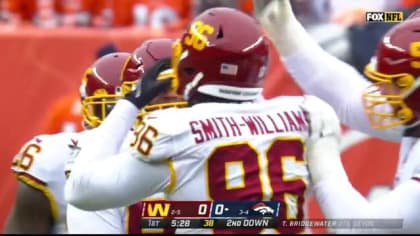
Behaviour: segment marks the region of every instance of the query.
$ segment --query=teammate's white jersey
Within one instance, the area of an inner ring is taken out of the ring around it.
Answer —
[[[399,163],[395,180],[395,185],[397,185],[402,181],[410,179],[413,174],[413,169],[416,165],[420,165],[420,157],[416,157],[415,153],[412,149],[417,138],[402,137],[404,129],[402,126],[390,129],[372,129],[362,104],[362,96],[363,90],[371,83],[350,66],[328,54],[316,45],[314,48],[303,50],[289,57],[284,58],[284,62],[292,74],[294,78],[304,90],[307,94],[313,94],[318,96],[331,105],[337,113],[340,120],[351,128],[368,134],[375,137],[384,138],[395,141],[401,142],[400,155]],[[305,70],[300,69],[305,64]]]
[[[371,127],[363,106],[362,96],[363,92],[371,83],[366,79],[351,66],[328,54],[309,36],[293,16],[289,9],[283,8],[277,14],[285,14],[277,19],[282,20],[270,26],[266,25],[271,29],[282,28],[278,31],[272,31],[272,37],[279,43],[275,46],[288,54],[283,53],[283,61],[291,75],[306,93],[318,96],[331,105],[334,109],[342,122],[351,128],[368,134],[375,137],[401,142],[398,168],[395,178],[395,184],[396,190],[379,200],[369,203],[348,183],[330,181],[330,183],[321,183],[318,189],[315,185],[316,195],[327,218],[349,217],[358,218],[380,218],[384,217],[393,218],[404,218],[404,224],[402,232],[420,232],[420,213],[411,209],[417,209],[420,204],[420,187],[414,187],[412,177],[416,172],[415,167],[420,166],[420,144],[417,138],[403,137],[404,127],[400,126],[392,129],[375,129]],[[285,4],[279,0],[278,4]]]
[[[69,204],[67,206],[67,218],[68,232],[72,234],[134,234],[157,233],[168,233],[168,230],[158,229],[144,229],[140,228],[142,208],[143,206],[140,201],[127,207],[123,207],[103,210],[101,211],[85,211],[77,208]],[[165,198],[163,193],[157,193],[145,199],[149,201],[156,200],[164,200]],[[120,150],[117,151],[120,152],[129,147],[128,143],[131,136],[131,134],[125,138]],[[66,165],[66,171],[68,175],[71,173],[71,165]],[[77,156],[74,155],[67,161],[71,163]]]
[[[273,200],[281,202],[280,219],[302,219],[304,215],[303,208],[304,194],[308,187],[308,172],[305,160],[305,141],[308,136],[308,125],[305,114],[301,108],[304,97],[283,97],[257,103],[231,104],[209,103],[199,104],[189,108],[159,110],[147,116],[145,123],[136,130],[130,144],[131,150],[109,157],[99,155],[98,147],[106,148],[112,139],[95,139],[88,148],[82,150],[74,164],[72,173],[66,186],[66,196],[71,203],[83,209],[94,210],[130,204],[140,198],[156,192],[166,191],[169,200]],[[135,114],[135,107],[127,101],[119,101],[113,111],[107,118],[107,127],[100,127],[95,137],[105,136],[115,137],[114,132],[123,125],[121,117],[115,118],[113,113],[117,107],[122,112]],[[300,232],[304,228],[292,228],[282,232]],[[88,167],[93,163],[98,167],[93,170]],[[133,122],[127,119],[126,123]]]
[[[67,232],[66,225],[66,203],[64,199],[64,194],[65,176],[64,169],[66,162],[71,156],[76,155],[84,139],[87,135],[87,131],[80,133],[62,133],[51,135],[40,135],[33,138],[24,145],[15,157],[13,161],[12,168],[17,175],[18,179],[22,181],[30,186],[39,190],[48,198],[52,212],[51,213],[54,219],[54,223],[53,232],[61,234]]]
[[[30,186],[39,190],[48,198],[52,212],[51,213],[54,219],[53,233],[61,234],[72,231],[67,229],[66,219],[67,211],[67,203],[64,198],[64,187],[66,179],[65,171],[67,167],[66,164],[75,158],[83,146],[89,145],[91,130],[87,130],[79,133],[61,133],[49,135],[42,135],[36,136],[23,145],[21,149],[13,159],[12,170],[17,174],[17,178]],[[106,222],[112,225],[118,225],[122,231],[117,233],[140,233],[139,223],[140,221],[139,206],[134,205],[127,208],[125,207],[117,209],[118,217],[109,219],[116,222],[108,221]],[[76,222],[79,222],[94,226],[97,221],[90,215],[86,217],[82,214]],[[114,233],[106,231],[106,227],[101,221],[101,225],[95,225],[104,229],[98,228],[98,233]],[[162,200],[164,196],[162,193],[151,196],[155,199]],[[116,216],[106,212],[104,212],[105,218],[109,215]],[[71,225],[78,225],[71,222],[67,222]],[[120,147],[128,147],[126,144]],[[80,233],[87,233],[82,231],[77,231]],[[98,217],[103,217],[99,213]],[[71,219],[79,217],[77,215]]]

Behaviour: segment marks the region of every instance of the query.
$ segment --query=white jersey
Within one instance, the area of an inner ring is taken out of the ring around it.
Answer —
[[[70,234],[128,234],[169,233],[170,231],[162,229],[144,229],[140,227],[142,218],[141,215],[143,206],[141,201],[138,202],[127,207],[113,208],[100,211],[85,211],[77,208],[69,204],[67,207],[67,218],[68,230]],[[157,193],[143,200],[151,201],[156,200],[160,201],[165,199],[164,193]],[[129,140],[132,134],[129,134],[121,147],[120,152],[129,147]],[[67,166],[66,172],[70,174],[71,170],[71,166]],[[76,156],[72,156],[72,158],[76,158]]]
[[[39,190],[47,197],[50,203],[51,213],[54,219],[54,223],[53,232],[59,234],[67,232],[66,225],[66,203],[64,199],[64,191],[65,179],[64,169],[66,162],[71,156],[76,155],[82,142],[85,132],[81,133],[62,133],[51,135],[40,135],[35,137],[26,143],[15,157],[13,161],[12,168],[17,175],[18,179],[22,181],[30,186]]]
[[[199,104],[189,108],[159,110],[147,116],[145,123],[137,129],[130,145],[130,150],[111,157],[99,156],[98,146],[104,147],[113,140],[102,140],[91,145],[80,153],[66,187],[66,196],[73,204],[85,209],[100,209],[126,204],[151,193],[165,191],[169,200],[272,200],[281,202],[280,219],[304,219],[303,205],[309,176],[305,160],[305,141],[308,136],[308,125],[305,114],[301,108],[304,97],[282,97],[267,101],[256,103],[232,104],[209,103]],[[96,135],[115,132],[116,128],[122,126],[120,120],[112,121],[113,113],[107,117],[109,128]],[[120,100],[116,107],[132,109],[132,104]],[[102,171],[88,170],[88,165],[95,161]],[[111,188],[118,192],[116,188],[127,191],[124,195],[111,193]],[[302,232],[303,228],[288,229],[288,233]]]
[[[67,167],[66,164],[75,158],[83,146],[91,140],[89,137],[91,130],[77,133],[61,133],[49,135],[42,135],[36,136],[23,145],[18,154],[14,157],[12,165],[12,170],[16,173],[19,180],[36,189],[40,190],[50,202],[51,213],[54,220],[53,233],[61,234],[68,232],[66,221],[67,203],[64,198],[64,189],[66,178],[65,172]],[[135,208],[130,209],[126,213],[132,212]],[[162,194],[155,197],[162,198]],[[126,216],[121,218],[125,220]],[[125,212],[127,210],[121,209]]]
[[[404,137],[401,141],[398,164],[396,173],[394,181],[394,186],[398,186],[403,182],[409,180],[413,175],[419,172],[415,170],[420,166],[420,143],[418,138]]]
[[[147,162],[162,161],[169,161],[177,182],[171,182],[170,200],[207,200],[211,199],[244,200],[249,196],[262,196],[262,200],[283,197],[282,185],[287,185],[287,181],[276,181],[276,176],[284,176],[284,179],[297,179],[303,183],[307,183],[308,173],[303,158],[304,143],[308,133],[308,128],[304,113],[299,106],[304,99],[300,97],[286,97],[265,102],[242,104],[200,104],[190,108],[157,112],[148,117],[143,136],[138,136],[139,140],[135,144],[131,150],[131,155],[136,158]],[[145,140],[155,134],[159,134],[153,146],[148,147],[141,139]],[[209,186],[208,191],[205,187],[197,189],[198,186]],[[225,190],[216,186],[226,186]],[[305,185],[301,185],[302,191]]]
[[[420,214],[409,210],[412,205],[406,203],[413,202],[416,206],[420,205],[420,199],[417,195],[418,188],[398,187],[405,183],[412,185],[411,179],[415,173],[415,168],[420,165],[420,144],[416,138],[403,137],[404,127],[400,126],[392,129],[375,129],[371,127],[363,106],[362,93],[371,83],[349,65],[322,50],[303,30],[293,30],[300,28],[299,23],[291,19],[288,26],[289,32],[283,32],[284,36],[292,35],[297,39],[292,43],[298,50],[283,58],[284,63],[293,77],[306,93],[318,96],[331,105],[334,109],[342,122],[351,128],[365,133],[372,136],[394,141],[401,143],[398,168],[395,178],[395,186],[398,190],[386,197],[369,205],[367,201],[348,184],[344,190],[343,183],[325,183],[315,191],[319,199],[324,200],[320,203],[327,218],[334,218],[343,217],[347,215],[357,217],[375,217],[404,218],[404,224],[402,232],[420,232],[420,225],[415,223],[420,221]],[[282,34],[274,36],[280,39]],[[280,48],[288,45],[276,45]],[[406,189],[412,189],[405,192]]]

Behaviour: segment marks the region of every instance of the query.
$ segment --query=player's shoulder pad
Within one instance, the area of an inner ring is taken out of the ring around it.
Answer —
[[[147,161],[161,161],[170,158],[173,154],[174,156],[175,148],[174,142],[179,142],[179,137],[183,137],[183,134],[189,131],[189,123],[187,117],[192,115],[185,110],[189,108],[167,108],[169,109],[160,110],[150,113],[146,116],[140,125],[130,134],[131,138],[129,138],[130,142],[130,153],[135,157]]]
[[[145,123],[154,127],[162,133],[160,134],[174,135],[182,131],[184,126],[182,125],[185,121],[185,117],[189,115],[190,108],[166,108],[168,109],[157,110],[145,116]]]
[[[72,144],[72,140],[77,140],[77,134],[73,133],[57,133],[59,134],[45,135],[39,135],[34,137],[25,143],[13,159],[12,168],[16,173],[28,173],[38,178],[46,181],[50,178],[57,174],[62,174],[65,163],[71,152],[71,148],[68,146]]]

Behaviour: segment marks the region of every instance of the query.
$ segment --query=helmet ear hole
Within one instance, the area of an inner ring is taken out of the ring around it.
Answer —
[[[224,36],[223,28],[220,26],[219,25],[219,30],[216,38],[219,39],[223,38]]]

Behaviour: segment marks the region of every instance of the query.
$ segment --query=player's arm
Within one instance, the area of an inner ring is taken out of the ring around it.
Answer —
[[[21,149],[13,159],[12,169],[16,176],[18,181],[18,185],[15,198],[15,202],[8,217],[4,231],[8,233],[52,233],[54,223],[59,219],[59,210],[58,203],[52,190],[48,184],[51,180],[51,178],[55,178],[55,171],[59,162],[54,162],[51,158],[59,154],[56,149],[50,147],[51,143],[47,136],[37,136],[32,139],[23,145]]]
[[[306,31],[296,18],[293,13],[289,0],[272,0],[266,8],[261,0],[253,0],[256,7],[256,14],[267,32],[272,39],[283,58],[283,61],[291,75],[306,93],[312,94],[317,96],[328,102],[336,111],[342,123],[348,125],[352,128],[366,133],[370,135],[377,136],[391,140],[400,140],[403,131],[401,127],[393,129],[381,130],[377,130],[372,128],[364,111],[361,97],[363,91],[370,83],[359,73],[351,66],[324,51]]]
[[[170,173],[169,166],[163,162],[159,163],[148,163],[134,158],[130,151],[112,156],[103,161],[92,162],[91,157],[89,162],[77,162],[84,159],[88,160],[88,155],[84,156],[81,150],[80,156],[74,162],[71,175],[66,183],[65,190],[65,196],[67,201],[80,209],[89,210],[97,210],[127,206],[136,202],[140,199],[151,195],[157,192],[162,192],[168,184]]]
[[[332,108],[324,102],[310,97],[310,99],[306,99],[303,108],[308,114],[308,118],[310,127],[310,136],[307,142],[307,161],[314,187],[313,189],[319,204],[324,214],[327,219],[403,219],[404,223],[404,228],[409,228],[416,224],[420,221],[420,215],[417,214],[418,210],[414,206],[420,204],[420,183],[414,180],[407,181],[399,186],[390,193],[375,201],[369,202],[356,190],[353,187],[349,181],[341,161],[339,149],[339,122]],[[372,232],[371,229],[361,229],[360,231]],[[375,232],[388,229],[375,229]],[[355,231],[350,229],[343,229],[341,232],[348,230]]]
[[[160,144],[166,142],[165,138],[149,142],[147,130],[142,130],[148,126],[140,126],[136,132],[135,140],[132,144],[132,149],[126,152],[111,156],[108,149],[110,145],[119,147],[115,140],[123,140],[133,125],[139,111],[161,93],[170,88],[171,82],[171,77],[158,78],[160,72],[170,68],[170,59],[162,59],[149,69],[139,81],[135,90],[127,94],[124,99],[120,99],[105,120],[93,133],[91,138],[92,143],[82,149],[72,165],[72,172],[65,185],[65,196],[67,201],[77,207],[86,210],[97,210],[131,205],[140,199],[165,190],[165,186],[170,180],[170,173],[169,166],[163,161],[156,163],[145,163],[153,147],[153,155],[164,159],[169,157],[166,152],[161,150],[166,146]],[[148,148],[144,151],[141,140],[147,139]],[[155,129],[152,136],[159,135]]]
[[[19,182],[15,202],[7,219],[5,224],[4,233],[9,234],[47,234],[52,233],[51,231],[53,223],[53,217],[51,211],[49,199],[45,196],[43,192],[22,182]]]
[[[67,227],[69,234],[121,234],[125,233],[125,228],[123,220],[124,219],[123,212],[122,214],[120,208],[115,208],[99,211],[87,211],[77,208],[70,204],[67,204],[67,210],[66,215]],[[75,159],[74,158],[67,161],[65,168],[65,173],[67,177],[71,175],[71,170]]]
[[[167,182],[168,183],[170,174],[169,167],[165,162],[155,163],[147,163],[141,158],[136,159],[140,154],[136,146],[128,151],[113,155],[114,152],[107,152],[107,149],[115,143],[115,139],[121,139],[127,135],[129,128],[138,114],[138,108],[128,101],[121,99],[101,125],[90,133],[90,144],[83,147],[74,161],[70,175],[66,183],[65,190],[65,196],[67,201],[71,204],[83,210],[97,210],[120,207],[130,205],[154,193],[164,191]],[[142,134],[145,132],[133,132],[136,134]]]
[[[119,131],[124,125],[124,120],[119,119],[125,119],[131,115],[136,117],[138,109],[129,102],[124,100],[120,100],[99,128],[93,131],[90,136],[91,140],[90,145],[83,147],[73,163],[71,173],[66,183],[65,190],[65,196],[67,201],[80,209],[89,210],[97,210],[127,206],[137,202],[139,199],[147,197],[157,192],[163,192],[171,180],[169,161],[149,162],[143,161],[156,156],[166,159],[170,150],[171,145],[161,145],[168,141],[164,138],[145,143],[157,145],[150,147],[153,153],[147,154],[142,154],[139,150],[143,148],[143,143],[136,141],[143,140],[143,136],[139,137],[136,135],[147,135],[149,132],[134,132],[133,145],[128,151],[113,155],[107,154],[104,150],[111,144]],[[143,125],[137,129],[145,128]],[[102,126],[106,122],[106,126]],[[105,127],[109,128],[101,129]]]
[[[121,208],[115,208],[99,211],[85,211],[68,204],[67,207],[67,222],[68,232],[71,234],[125,234],[124,217],[124,210],[121,210]]]

